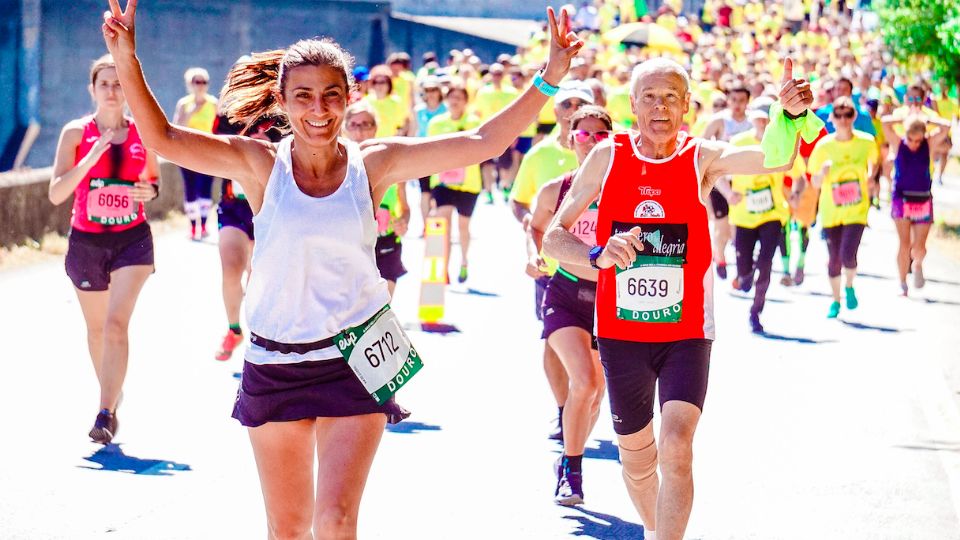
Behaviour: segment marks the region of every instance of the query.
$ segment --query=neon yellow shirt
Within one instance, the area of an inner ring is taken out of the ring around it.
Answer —
[[[480,193],[482,186],[479,164],[474,164],[461,169],[454,170],[432,175],[430,183],[431,187],[442,185],[450,189],[472,193]],[[427,136],[441,135],[474,129],[480,125],[479,119],[474,115],[465,115],[457,120],[452,119],[451,114],[447,112],[434,117],[427,126]]]
[[[623,85],[612,90],[607,98],[607,110],[611,116],[616,125],[623,129],[629,129],[634,124],[634,115],[630,103],[630,92],[629,85]]]
[[[392,77],[393,91],[394,95],[400,98],[401,103],[410,103],[412,98],[411,89],[414,84],[416,78],[412,72],[406,71],[402,71],[398,76]]]
[[[407,117],[407,110],[401,99],[396,95],[390,95],[383,99],[379,99],[373,94],[369,94],[365,99],[371,104],[377,113],[378,119],[378,127],[375,137],[378,138],[392,136],[396,135],[405,122]]]
[[[186,126],[190,128],[209,133],[213,131],[214,124],[217,114],[217,100],[210,95],[206,95],[204,103],[200,106],[196,112],[188,117],[186,121]],[[181,110],[188,111],[192,109],[195,98],[193,95],[187,95],[180,99],[177,104],[177,108]]]
[[[519,96],[519,92],[513,86],[503,83],[500,89],[495,88],[492,84],[488,84],[480,88],[477,92],[476,97],[473,101],[474,109],[477,115],[482,121],[486,121],[508,105]]]
[[[530,206],[541,186],[547,182],[577,168],[578,164],[575,152],[560,145],[557,135],[550,135],[532,147],[525,157],[520,166],[509,198],[519,203]]]
[[[783,193],[785,172],[754,175],[733,175],[731,182],[733,190],[744,196],[737,204],[730,206],[729,217],[731,223],[741,228],[754,229],[763,224],[772,221],[778,221],[782,224],[786,223],[790,215],[789,205]],[[730,141],[733,146],[746,146],[759,145],[761,140],[757,139],[754,130],[735,135]],[[790,177],[797,178],[802,174],[802,159],[797,159],[794,164],[794,168],[790,173]]]
[[[866,225],[870,203],[867,175],[871,167],[879,158],[879,152],[873,136],[855,130],[850,141],[837,141],[835,133],[826,136],[818,142],[808,161],[808,171],[817,175],[822,169],[824,163],[828,161],[832,163],[821,187],[819,210],[823,227],[828,228],[842,225],[859,224]]]

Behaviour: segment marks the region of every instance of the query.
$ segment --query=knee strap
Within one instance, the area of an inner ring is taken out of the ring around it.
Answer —
[[[632,450],[619,446],[619,453],[622,466],[622,474],[629,491],[639,493],[658,486],[657,468],[658,460],[658,453],[655,440],[646,447],[638,450]]]

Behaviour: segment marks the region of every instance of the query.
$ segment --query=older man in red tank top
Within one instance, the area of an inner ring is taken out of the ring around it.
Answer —
[[[687,525],[693,499],[692,442],[706,394],[711,345],[714,338],[710,232],[704,203],[719,176],[788,170],[796,157],[798,140],[783,141],[794,149],[788,165],[774,169],[765,169],[761,147],[733,147],[728,142],[697,139],[679,130],[690,103],[689,76],[681,66],[666,59],[654,59],[636,66],[632,78],[631,101],[638,131],[618,134],[609,141],[596,146],[579,171],[569,194],[543,239],[546,252],[563,263],[590,264],[600,270],[596,306],[597,332],[626,486],[644,524],[645,539],[681,540]],[[803,117],[814,99],[808,83],[792,77],[792,60],[786,59],[779,98],[787,118]],[[589,246],[567,230],[578,216],[599,197],[597,246]],[[658,382],[662,421],[658,448],[652,427],[654,390]]]

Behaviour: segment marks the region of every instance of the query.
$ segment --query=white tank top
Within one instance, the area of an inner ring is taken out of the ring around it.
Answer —
[[[728,141],[738,134],[754,128],[753,123],[749,118],[739,121],[733,119],[732,114],[728,109],[723,112],[723,123],[724,127],[723,140]]]
[[[252,258],[252,269],[246,293],[246,315],[251,332],[269,340],[287,344],[313,343],[333,336],[343,329],[363,323],[389,302],[388,289],[376,266],[375,251],[377,232],[370,187],[358,144],[342,139],[339,143],[347,149],[348,163],[345,179],[335,192],[322,198],[308,196],[300,190],[293,177],[291,152],[293,136],[282,139],[278,146],[277,158],[265,191],[261,210],[253,219],[257,237]],[[251,343],[244,359],[255,364],[278,364],[337,358],[341,354],[335,346],[304,354],[271,352]]]

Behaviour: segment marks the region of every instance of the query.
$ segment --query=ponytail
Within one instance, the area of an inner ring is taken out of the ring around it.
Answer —
[[[268,116],[285,117],[277,98],[280,92],[279,77],[281,62],[286,51],[281,49],[271,51],[256,53],[234,65],[230,71],[221,98],[221,108],[231,123],[242,125],[244,132],[261,117]]]

